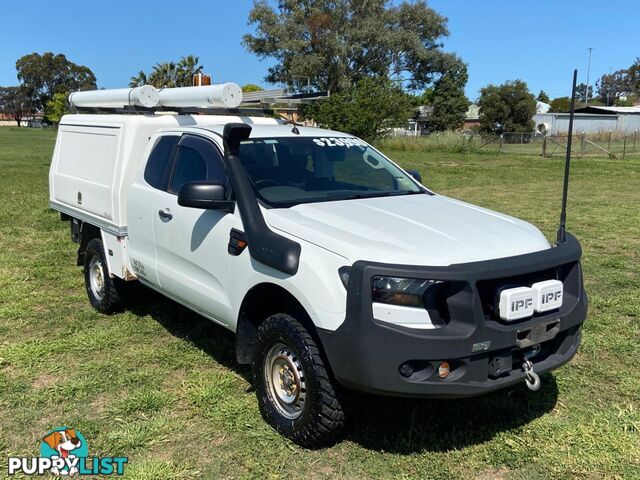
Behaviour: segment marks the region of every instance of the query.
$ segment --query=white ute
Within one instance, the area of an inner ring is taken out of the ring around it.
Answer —
[[[50,206],[71,224],[72,239],[79,244],[78,264],[83,266],[88,299],[98,311],[109,314],[126,307],[124,282],[138,281],[236,333],[237,361],[253,366],[254,383],[262,416],[272,427],[302,446],[315,447],[336,441],[345,424],[344,401],[349,389],[401,396],[451,398],[482,394],[526,380],[532,391],[539,387],[538,375],[568,362],[577,350],[587,307],[580,265],[581,248],[572,235],[552,247],[538,229],[524,221],[437,194],[422,186],[418,173],[405,171],[367,143],[346,133],[292,125],[267,117],[248,117],[237,110],[207,115],[160,112],[145,106],[129,113],[67,115],[61,120],[50,170]]]

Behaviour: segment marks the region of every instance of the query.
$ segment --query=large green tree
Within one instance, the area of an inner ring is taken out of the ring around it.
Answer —
[[[640,97],[640,57],[637,57],[633,64],[627,69],[627,82],[632,94]]]
[[[537,99],[538,101],[543,102],[549,104],[551,100],[544,90],[540,90],[539,95],[538,93]]]
[[[534,124],[533,117],[536,112],[536,99],[529,91],[526,83],[520,80],[506,82],[500,85],[489,85],[481,89],[481,93],[478,103],[480,110],[480,126],[482,131],[498,133],[507,132],[533,132]]]
[[[388,132],[391,128],[405,126],[408,122],[413,109],[410,97],[405,93],[395,83],[383,78],[365,78],[339,93],[332,95],[327,99],[307,106],[304,113],[305,117],[314,119],[320,126],[350,133],[371,142]]]
[[[581,83],[576,86],[576,100],[577,102],[581,101],[586,103],[588,99],[593,99],[593,87],[590,85],[587,90],[587,86],[585,83]]]
[[[94,74],[88,67],[76,64],[68,60],[65,55],[47,52],[43,54],[35,53],[24,56],[17,60],[16,65],[18,79],[21,81],[27,95],[35,109],[42,111],[47,102],[52,98],[55,93],[63,93],[81,90],[96,89],[96,78]]]
[[[603,75],[596,83],[598,99],[606,105],[621,104],[619,97],[640,96],[640,56],[628,68],[618,70],[612,73]]]
[[[56,125],[60,123],[61,118],[67,113],[69,112],[68,104],[67,102],[68,94],[64,93],[55,93],[45,106],[44,113],[45,118],[50,122]]]
[[[0,87],[0,112],[13,118],[16,122],[18,126],[20,126],[23,118],[34,110],[34,107],[23,85],[16,87]]]
[[[141,70],[137,75],[131,77],[130,86],[134,87],[147,84],[159,88],[187,87],[193,85],[193,76],[203,71],[203,67],[199,62],[199,57],[192,55],[183,56],[178,62],[161,62],[155,65],[150,73],[148,74]]]
[[[246,84],[241,87],[243,93],[247,93],[254,92],[263,91],[262,87],[258,85],[250,83]]]
[[[269,68],[265,80],[270,83],[283,84],[301,90],[306,87],[308,78],[313,87],[334,93],[346,90],[361,80],[370,77],[402,79],[410,90],[420,90],[426,87],[440,74],[447,72],[452,65],[458,65],[459,58],[442,50],[442,39],[448,35],[446,19],[427,6],[425,1],[393,3],[387,0],[280,0],[274,8],[265,0],[258,0],[249,13],[249,24],[255,26],[255,32],[244,36],[244,46],[262,59],[275,59],[275,64]]]
[[[565,113],[570,111],[571,98],[567,96],[559,97],[552,100],[550,104],[550,112],[561,113]]]
[[[449,70],[436,81],[433,89],[432,102],[433,110],[430,125],[430,130],[439,131],[454,130],[460,128],[463,124],[466,112],[471,102],[465,96],[464,89],[468,79],[467,69],[465,65],[461,63],[457,67]]]

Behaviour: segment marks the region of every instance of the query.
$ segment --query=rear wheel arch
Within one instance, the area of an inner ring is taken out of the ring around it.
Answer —
[[[252,362],[255,342],[259,325],[270,316],[277,313],[287,314],[293,316],[304,326],[320,347],[322,349],[315,325],[310,316],[302,304],[295,296],[282,286],[267,282],[258,284],[252,287],[245,295],[239,310],[236,332],[236,358],[239,364],[248,364]]]
[[[85,253],[88,245],[90,241],[97,238],[101,240],[102,236],[100,228],[86,222],[81,222],[80,229],[80,238],[78,250],[77,255],[77,266],[83,266],[85,262]]]

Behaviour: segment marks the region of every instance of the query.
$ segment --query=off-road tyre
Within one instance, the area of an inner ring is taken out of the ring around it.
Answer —
[[[313,338],[300,322],[290,315],[284,314],[274,314],[261,323],[258,330],[253,359],[253,379],[260,410],[265,421],[281,434],[301,446],[307,448],[318,448],[331,445],[340,439],[345,423],[344,401],[323,360],[320,350]],[[285,345],[301,367],[304,380],[304,403],[297,418],[289,418],[281,413],[282,408],[274,394],[264,370],[269,370],[266,363],[272,350],[279,345]]]
[[[84,264],[84,272],[85,286],[88,297],[91,304],[96,310],[104,314],[111,314],[119,312],[123,310],[125,303],[125,282],[119,278],[111,277],[109,272],[103,245],[102,240],[95,238],[88,242],[85,253]],[[102,272],[102,288],[96,288],[95,281],[92,288],[92,270],[96,265],[96,261]]]

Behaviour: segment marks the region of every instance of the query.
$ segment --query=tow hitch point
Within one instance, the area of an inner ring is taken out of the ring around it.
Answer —
[[[522,368],[525,374],[525,384],[531,391],[535,391],[539,390],[541,384],[539,375],[534,371],[533,364],[529,359],[525,359],[522,364]]]

